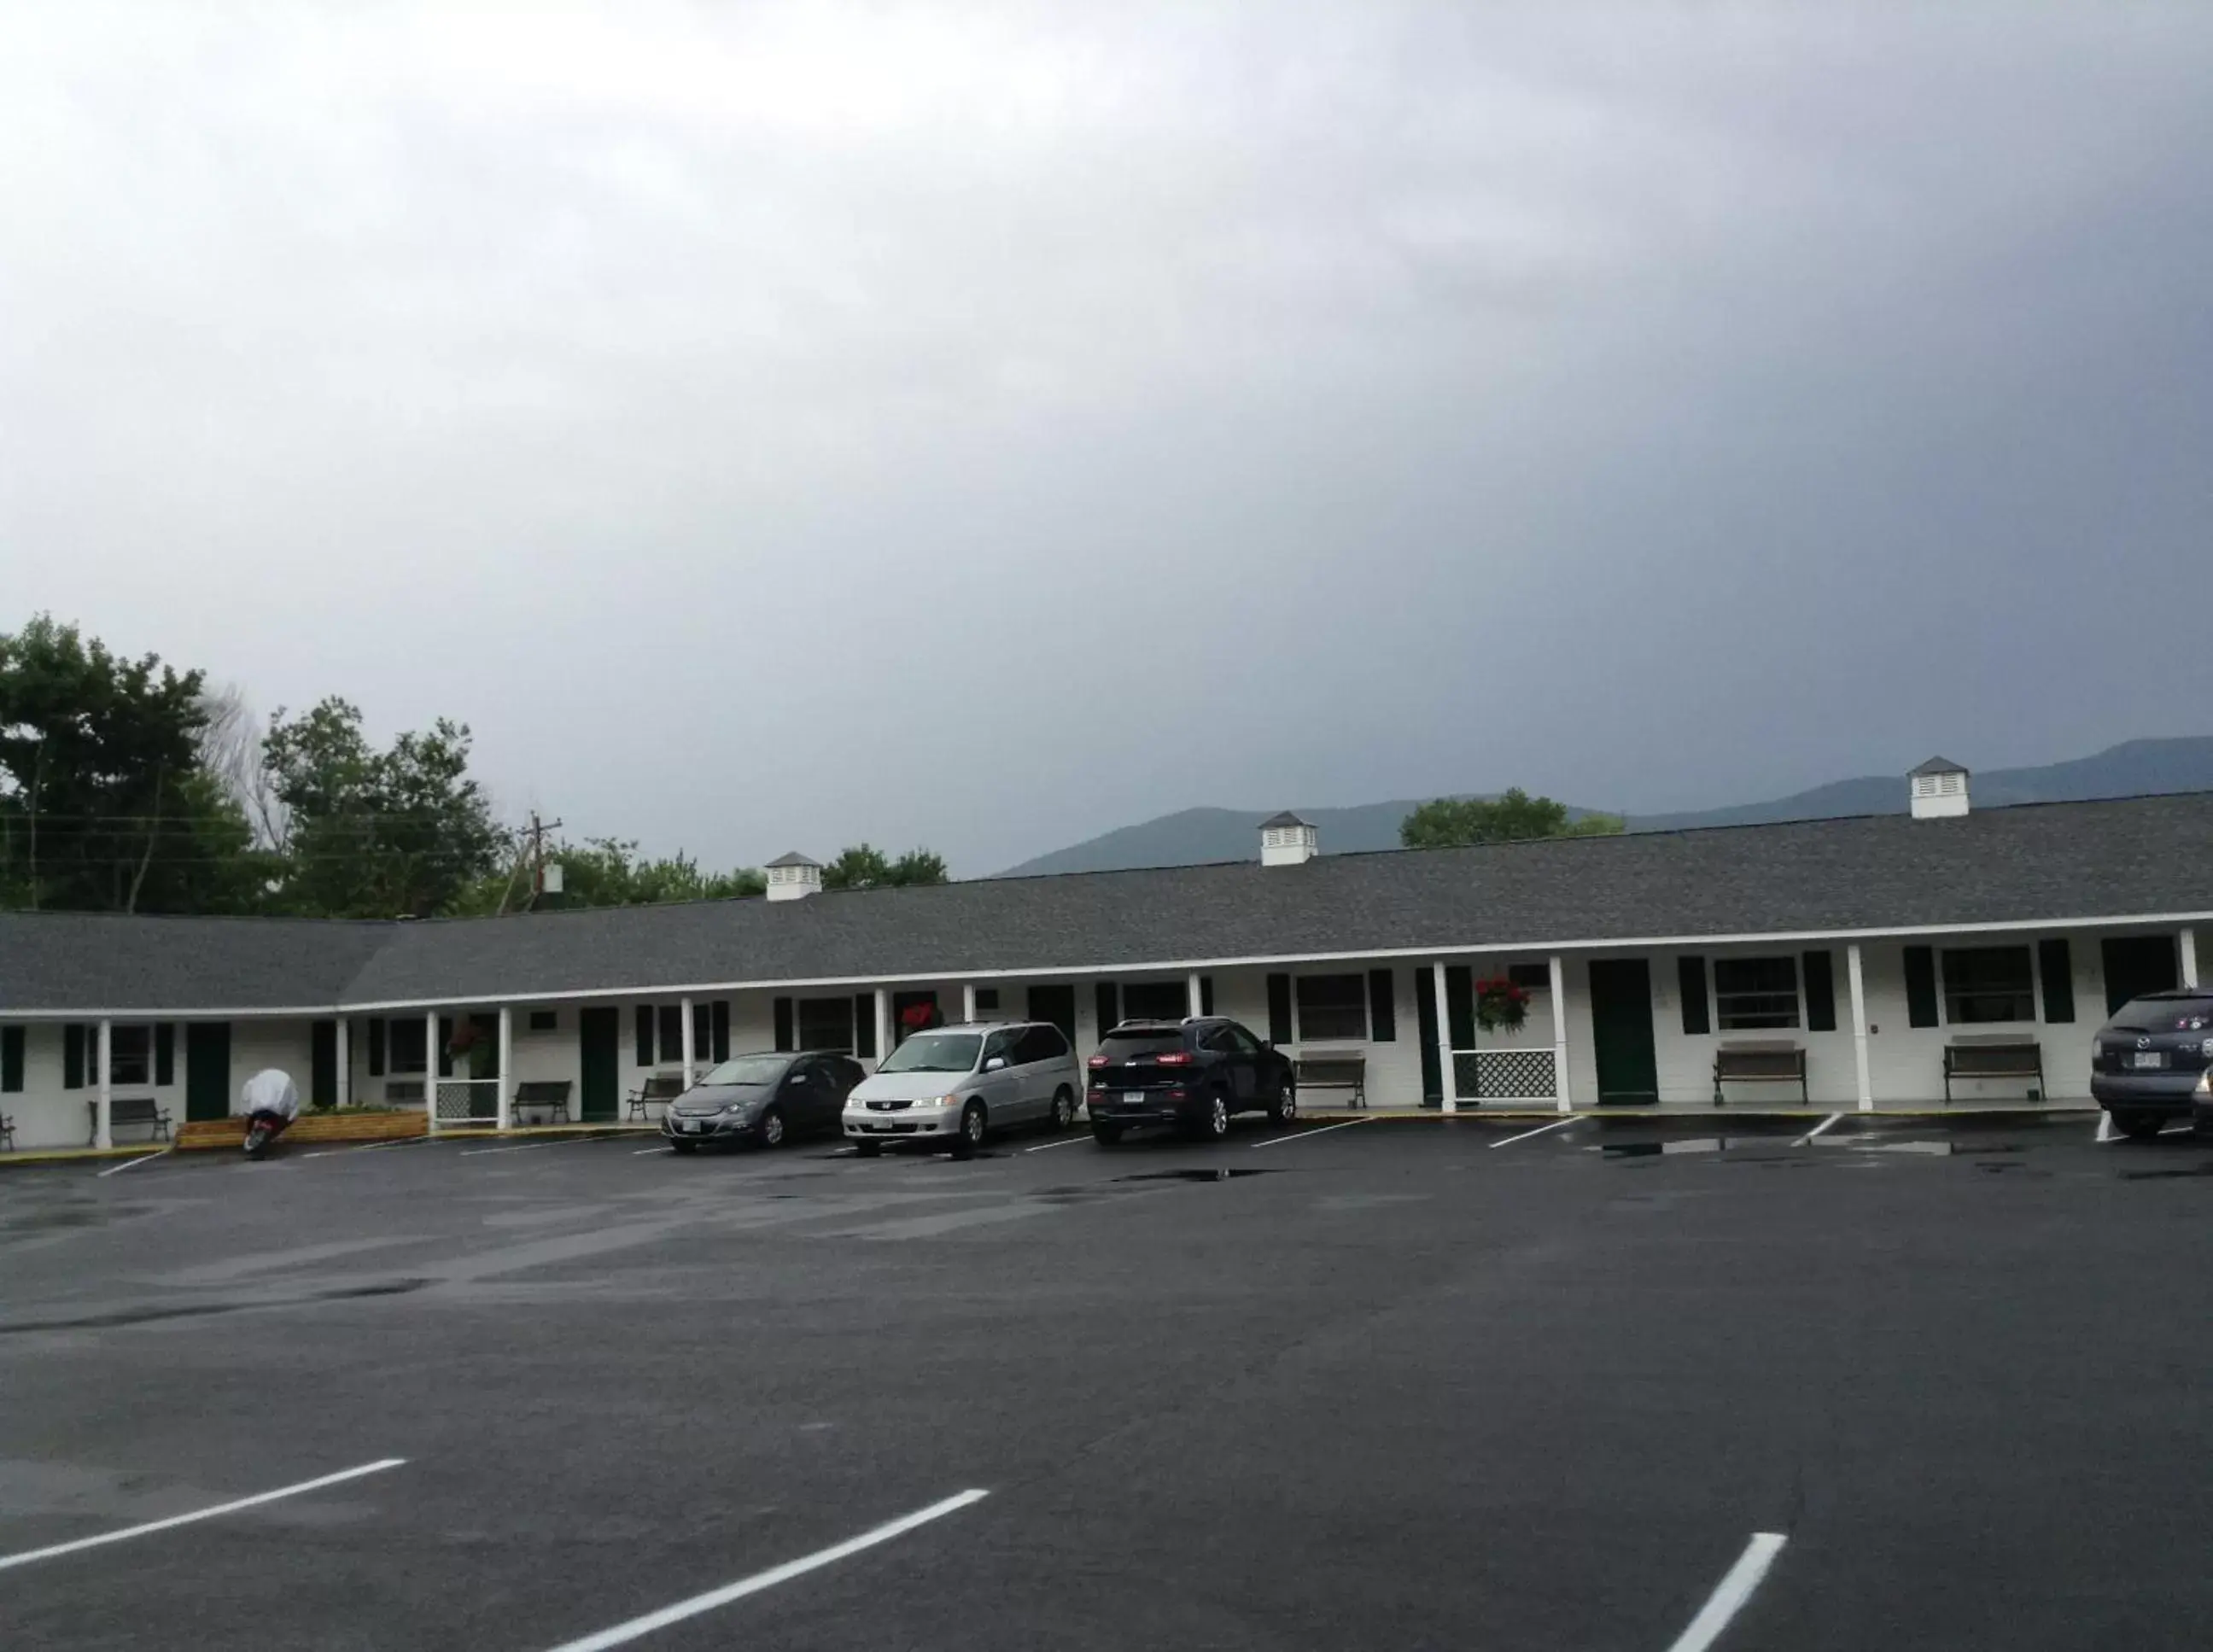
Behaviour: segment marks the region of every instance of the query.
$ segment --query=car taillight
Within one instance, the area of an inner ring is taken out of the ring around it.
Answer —
[[[1088,1061],[1088,1065],[1094,1069],[1105,1068],[1110,1064],[1109,1058],[1103,1053],[1093,1055]]]
[[[1159,1054],[1155,1058],[1158,1065],[1181,1066],[1192,1064],[1192,1056],[1187,1052],[1172,1052]]]

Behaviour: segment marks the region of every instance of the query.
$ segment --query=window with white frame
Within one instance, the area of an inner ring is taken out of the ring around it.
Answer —
[[[801,1050],[850,1052],[854,1047],[854,999],[849,996],[830,998],[802,998],[796,1005],[798,1045]]]
[[[2035,1020],[2033,970],[2031,948],[2022,945],[1948,949],[1941,953],[1946,1019],[1948,1023],[1965,1024],[2030,1021]]]
[[[1551,987],[1551,969],[1548,962],[1524,962],[1509,964],[1507,970],[1507,977],[1513,984],[1530,992],[1549,991]]]
[[[1797,960],[1790,954],[1775,957],[1720,958],[1714,961],[1714,997],[1716,1024],[1722,1031],[1793,1029],[1800,1025]]]
[[[1299,977],[1295,983],[1299,1041],[1366,1040],[1369,1032],[1367,978],[1361,973]]]
[[[387,1023],[387,1070],[392,1075],[420,1074],[425,1071],[427,1039],[425,1021],[418,1017],[398,1017]]]
[[[151,1052],[151,1029],[149,1026],[116,1024],[111,1027],[111,1084],[119,1087],[148,1086],[152,1081]]]

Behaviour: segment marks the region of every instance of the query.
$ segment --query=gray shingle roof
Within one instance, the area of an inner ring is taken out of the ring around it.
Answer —
[[[1311,829],[1311,825],[1291,811],[1283,811],[1260,823],[1260,829],[1265,830],[1290,827],[1303,827]]]
[[[1965,765],[1940,756],[1935,756],[1909,771],[1908,778],[1954,773],[1965,774],[1970,772]]]
[[[1734,935],[1822,933],[2213,911],[2213,793],[1992,809],[1941,821],[1900,815],[1323,857],[1291,870],[1252,862],[820,894],[786,903],[750,899],[390,925],[0,913],[0,1009],[238,1008],[508,1000],[582,991],[642,991],[745,982],[955,978],[966,972],[1039,972],[1381,951],[1556,945]]]
[[[791,851],[779,856],[767,863],[770,868],[815,867],[820,864],[801,852]]]

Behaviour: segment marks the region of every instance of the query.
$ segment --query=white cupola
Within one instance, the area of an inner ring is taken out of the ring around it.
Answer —
[[[771,862],[766,869],[767,898],[772,901],[796,899],[820,892],[822,887],[822,869],[819,863],[794,851]]]
[[[1963,816],[1970,813],[1969,771],[1965,766],[1937,756],[1916,767],[1909,774],[1911,815],[1916,819]]]
[[[1319,854],[1316,828],[1287,810],[1261,823],[1263,866],[1301,865]]]

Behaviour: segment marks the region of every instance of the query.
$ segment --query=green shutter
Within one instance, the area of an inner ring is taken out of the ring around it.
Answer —
[[[1939,1011],[1933,949],[1928,946],[1911,946],[1905,948],[1903,958],[1910,1027],[1932,1027],[1939,1024]]]
[[[711,1004],[710,1045],[712,1060],[718,1064],[729,1059],[729,1003],[724,1000],[716,1000]]]
[[[64,1027],[64,1088],[74,1090],[83,1088],[86,1082],[86,1028],[81,1024],[70,1023]]]
[[[317,1020],[311,1024],[310,1106],[320,1108],[335,1106],[338,1093],[337,1023],[332,1020]]]
[[[2048,1023],[2072,1023],[2076,1019],[2070,942],[2064,936],[2040,941],[2038,948],[2038,967],[2042,987],[2044,1019]]]
[[[655,1064],[655,1012],[652,1005],[640,1004],[636,1007],[634,1021],[636,1066],[650,1069]]]
[[[774,999],[773,1013],[774,1049],[779,1052],[789,1052],[795,1049],[794,1022],[794,1001],[786,996]]]
[[[1683,1032],[1687,1036],[1705,1035],[1711,1031],[1706,958],[1702,955],[1684,954],[1678,957],[1678,982]]]
[[[1370,1035],[1373,1041],[1387,1042],[1395,1040],[1395,1003],[1393,970],[1386,969],[1371,970],[1369,974]]]
[[[1806,951],[1802,959],[1808,1030],[1813,1032],[1834,1032],[1837,1028],[1832,954],[1828,950]]]
[[[174,1023],[162,1022],[155,1024],[154,1030],[154,1066],[155,1083],[158,1086],[169,1086],[174,1082],[175,1027]]]
[[[1266,978],[1266,986],[1270,1042],[1279,1045],[1294,1043],[1291,980],[1289,973],[1270,973]]]
[[[700,1058],[710,1056],[712,1048],[711,1006],[707,1001],[695,1001],[692,1009],[692,1047],[695,1062]]]
[[[1215,1014],[1214,983],[1211,976],[1203,976],[1200,983],[1201,1015],[1210,1016]]]
[[[387,1021],[382,1018],[371,1018],[368,1023],[368,1075],[372,1077],[383,1077],[387,1069]]]
[[[24,1088],[26,1029],[18,1024],[0,1027],[0,1093],[21,1093]]]
[[[875,1059],[877,1053],[875,999],[874,993],[856,993],[854,999],[855,1054],[862,1059]]]
[[[1437,1012],[1435,999],[1434,971],[1427,966],[1417,966],[1414,971],[1424,1098],[1425,1105],[1441,1106],[1442,1096],[1442,1076],[1437,1041]]]
[[[1101,980],[1095,984],[1094,1003],[1099,1036],[1102,1037],[1119,1021],[1118,984],[1111,980]]]
[[[1476,1030],[1472,971],[1469,966],[1448,966],[1446,972],[1446,993],[1447,1024],[1454,1052],[1469,1050],[1474,1046]]]

